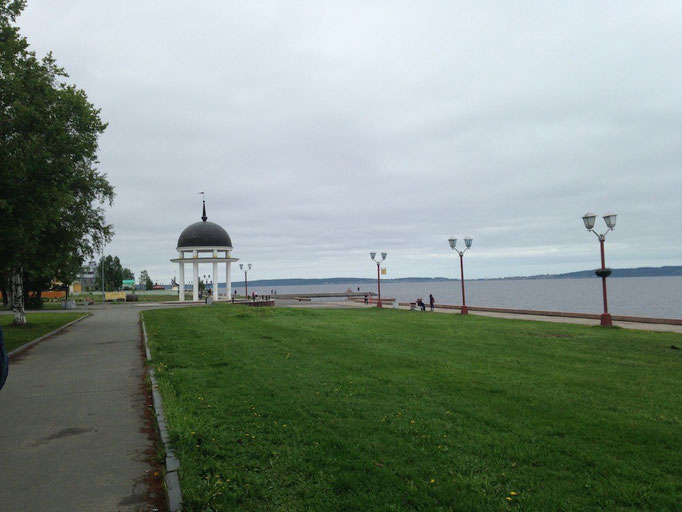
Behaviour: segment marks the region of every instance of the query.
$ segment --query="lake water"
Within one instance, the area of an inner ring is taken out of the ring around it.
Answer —
[[[596,278],[572,279],[465,281],[465,286],[467,305],[474,306],[573,312],[602,313],[602,302],[601,279]],[[672,277],[607,278],[609,309],[610,314],[672,318],[682,318],[682,277]],[[382,296],[395,298],[401,301],[414,301],[420,296],[427,302],[430,293],[434,295],[437,303],[461,305],[461,287],[459,281],[452,282],[382,283]],[[301,293],[342,292],[349,289],[376,292],[376,284],[348,284],[297,286],[277,286],[278,293]],[[272,287],[249,287],[249,292],[255,291],[260,294],[269,294]],[[240,294],[244,293],[244,288],[237,288]]]

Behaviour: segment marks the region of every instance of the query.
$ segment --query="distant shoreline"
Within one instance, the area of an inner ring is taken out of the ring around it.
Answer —
[[[249,280],[249,285],[256,287],[298,286],[313,285],[359,285],[376,283],[376,278],[335,277],[337,278],[314,278],[306,279],[302,278]],[[646,267],[614,269],[610,278],[631,277],[682,277],[682,266],[664,266],[662,267]],[[595,278],[594,269],[560,274],[544,274],[540,275],[474,279],[467,279],[471,281],[529,280],[550,279],[572,279]],[[384,277],[381,282],[392,283],[421,282],[448,282],[459,281],[459,279],[440,277],[407,277],[389,279]],[[243,281],[232,281],[232,287],[244,286]]]
[[[359,285],[376,283],[376,278],[333,277],[335,278],[300,278],[249,280],[249,285],[257,287],[299,286],[316,285]],[[661,267],[645,267],[614,269],[610,278],[633,277],[682,277],[682,266],[663,266]],[[467,281],[533,280],[548,279],[574,279],[595,278],[594,269],[558,274],[544,274],[528,276],[518,276],[491,278],[467,279]],[[440,277],[408,277],[404,278],[382,278],[382,282],[391,283],[430,282],[458,282],[459,279]],[[232,281],[232,287],[244,287],[244,281]],[[167,284],[161,284],[168,290],[171,286]],[[218,286],[225,287],[225,282],[221,282]]]

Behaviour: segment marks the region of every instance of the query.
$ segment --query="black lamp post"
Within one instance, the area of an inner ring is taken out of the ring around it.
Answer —
[[[380,287],[380,267],[381,263],[385,260],[387,256],[386,252],[381,252],[381,260],[375,260],[376,252],[370,252],[370,258],[376,263],[377,267],[377,277],[378,295],[377,308],[382,308],[381,296]]]
[[[253,264],[249,263],[245,267],[244,264],[239,264],[240,269],[244,272],[245,280],[245,295],[248,301],[248,283],[247,274],[250,269],[251,269],[252,265]]]
[[[470,237],[464,237],[465,248],[462,252],[456,249],[457,238],[451,237],[448,239],[451,249],[458,253],[460,258],[461,284],[462,298],[461,315],[468,315],[468,307],[466,306],[465,295],[465,290],[463,270],[463,256],[466,251],[471,247],[473,239]]]
[[[603,326],[612,326],[612,321],[611,316],[608,312],[606,278],[612,273],[612,269],[605,267],[605,261],[604,246],[606,234],[610,231],[614,230],[616,223],[617,214],[605,214],[603,218],[608,228],[602,235],[593,230],[595,223],[596,215],[592,213],[588,213],[583,216],[584,224],[587,230],[592,232],[596,235],[600,242],[601,264],[601,268],[595,270],[595,274],[602,279],[603,305],[604,311],[601,316],[600,324]]]

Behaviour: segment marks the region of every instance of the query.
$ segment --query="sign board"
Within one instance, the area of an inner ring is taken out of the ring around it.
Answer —
[[[387,269],[385,268],[381,268],[381,275],[386,275],[387,271]]]

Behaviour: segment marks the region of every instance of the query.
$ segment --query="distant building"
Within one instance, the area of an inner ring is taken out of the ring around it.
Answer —
[[[82,267],[80,273],[76,275],[76,280],[72,284],[72,291],[74,292],[89,291],[95,288],[95,273],[97,266],[96,261],[92,260],[90,262]]]

